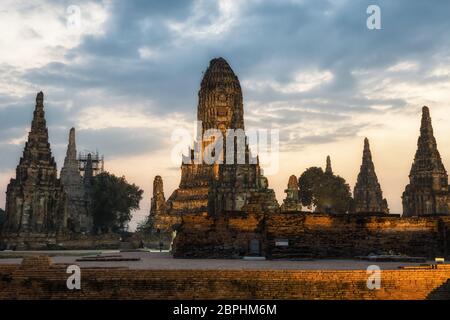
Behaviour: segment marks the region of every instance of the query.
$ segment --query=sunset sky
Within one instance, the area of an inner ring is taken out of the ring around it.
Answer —
[[[30,125],[36,92],[45,92],[45,107],[51,145],[60,170],[64,158],[69,130],[73,125],[77,130],[78,151],[97,150],[105,156],[105,169],[140,186],[145,192],[140,211],[134,214],[132,228],[149,213],[153,176],[163,176],[166,199],[176,189],[180,178],[179,163],[171,162],[171,132],[177,128],[193,129],[197,107],[197,96],[202,76],[212,58],[220,56],[226,58],[240,79],[243,92],[246,129],[280,129],[280,171],[268,177],[270,187],[274,188],[281,204],[290,174],[300,175],[309,166],[324,166],[326,156],[330,154],[334,172],[344,177],[353,189],[361,161],[364,136],[369,138],[377,174],[392,213],[401,213],[401,195],[407,182],[419,132],[421,106],[429,106],[439,150],[446,168],[450,168],[450,40],[450,1],[398,1],[302,0],[280,1],[245,0],[145,1],[49,1],[2,0],[0,7],[0,207],[4,208],[6,187],[19,160]],[[381,30],[368,30],[366,9],[372,3],[381,8]]]

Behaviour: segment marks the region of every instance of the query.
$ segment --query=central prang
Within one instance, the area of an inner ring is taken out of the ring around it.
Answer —
[[[244,129],[243,96],[239,80],[225,59],[221,58],[211,60],[202,80],[199,96],[197,119],[201,125],[201,139],[195,141],[188,157],[184,157],[181,168],[181,181],[178,189],[174,191],[167,201],[167,211],[151,214],[152,225],[156,229],[170,232],[181,220],[181,216],[194,215],[220,216],[228,212],[245,214],[247,205],[251,202],[251,198],[256,197],[261,200],[267,210],[277,210],[279,206],[273,190],[268,188],[267,180],[263,175],[257,158],[252,157]],[[221,155],[221,161],[208,162],[204,160],[204,155],[211,152],[211,146],[217,142],[218,135],[223,141],[223,145],[212,149],[216,158]],[[215,131],[215,135],[208,134]]]

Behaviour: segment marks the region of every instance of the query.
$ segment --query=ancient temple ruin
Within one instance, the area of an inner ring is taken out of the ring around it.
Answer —
[[[57,170],[56,163],[53,157],[48,139],[48,131],[46,124],[44,109],[44,93],[38,92],[36,99],[36,104],[30,131],[22,156],[16,170],[16,177],[11,180],[7,188],[6,211],[6,221],[2,232],[7,235],[22,233],[47,234],[61,233],[67,230],[66,196],[61,181],[57,177]]]
[[[176,223],[177,219],[178,218],[167,215],[167,206],[163,186],[163,182],[162,177],[158,175],[154,178],[153,185],[153,192],[151,200],[150,214],[147,223],[151,230],[155,231],[160,230],[170,230],[172,226]]]
[[[167,215],[173,217],[177,217],[188,214],[219,215],[225,212],[240,212],[251,196],[263,197],[269,210],[279,209],[273,190],[268,188],[267,180],[263,175],[259,163],[258,158],[251,155],[244,129],[244,119],[243,100],[241,88],[238,78],[224,58],[212,59],[202,79],[198,102],[197,119],[201,125],[200,133],[202,138],[195,142],[189,156],[184,158],[181,168],[181,181],[178,189],[174,191],[167,202]],[[213,148],[213,157],[224,160],[211,163],[205,162],[205,156],[217,137],[211,137],[206,134],[212,130],[223,136],[223,149]],[[231,147],[227,146],[227,141]]]
[[[287,197],[283,200],[283,204],[281,206],[281,212],[296,212],[301,211],[302,207],[301,202],[299,198],[299,189],[298,180],[296,176],[295,175],[291,175],[288,182],[287,189],[285,190],[286,196]]]
[[[304,212],[297,210],[290,211],[289,208],[296,205],[296,192],[298,188],[295,176],[291,176],[286,191],[287,196],[280,210],[270,210],[266,204],[269,198],[258,194],[252,195],[243,208],[244,214],[237,214],[231,211],[226,211],[222,214],[214,216],[198,214],[184,214],[172,247],[174,257],[191,258],[231,258],[246,257],[258,255],[273,259],[341,257],[353,258],[357,256],[366,256],[375,252],[397,252],[405,255],[429,257],[448,255],[450,228],[450,216],[430,216],[419,219],[387,214],[387,204],[382,196],[381,189],[376,176],[367,139],[363,154],[363,161],[355,191],[358,214],[347,214],[343,211],[333,212]],[[432,174],[434,169],[430,165],[438,154],[430,134],[431,126],[427,109],[424,109],[423,133],[419,139],[419,150],[417,159],[428,164],[426,172]],[[324,177],[338,181],[343,178],[333,175],[330,157],[328,157]],[[430,189],[406,187],[409,192],[413,190],[420,195]],[[419,174],[417,165],[413,165],[415,175]],[[412,182],[420,181],[412,174]],[[425,160],[421,159],[421,154],[426,155]],[[364,213],[383,213],[381,214],[361,214]],[[446,180],[441,182],[447,187]],[[443,173],[435,169],[434,173]]]
[[[74,232],[91,233],[93,228],[93,219],[89,209],[90,199],[89,192],[86,192],[85,184],[81,175],[78,163],[75,136],[75,128],[71,128],[69,136],[69,141],[63,167],[61,171],[60,178],[67,196],[68,229]]]
[[[382,192],[375,170],[374,164],[372,158],[369,141],[366,137],[364,140],[364,147],[361,166],[354,189],[354,206],[353,211],[356,213],[389,213],[387,202],[383,197]]]
[[[422,117],[420,131],[420,135],[418,139],[417,146],[418,146],[410,172],[409,177],[410,182],[406,187],[402,196],[403,208],[403,216],[417,216],[439,214],[449,214],[450,198],[448,180],[448,176],[441,159],[433,132],[430,114],[428,107],[424,106],[422,109]]]

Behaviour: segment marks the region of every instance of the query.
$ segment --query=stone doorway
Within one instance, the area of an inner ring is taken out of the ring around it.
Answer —
[[[260,240],[256,239],[251,239],[249,245],[249,255],[254,256],[260,256],[261,254],[261,244]]]

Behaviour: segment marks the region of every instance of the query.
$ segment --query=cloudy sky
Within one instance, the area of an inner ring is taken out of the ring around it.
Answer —
[[[226,58],[240,79],[243,90],[246,128],[280,128],[280,171],[268,177],[280,202],[290,174],[300,175],[308,166],[323,166],[327,154],[331,156],[334,171],[345,178],[353,188],[361,160],[364,136],[370,139],[377,174],[392,213],[401,212],[401,194],[406,184],[417,141],[421,105],[430,106],[436,138],[445,166],[450,169],[450,37],[449,1],[384,1],[316,0],[264,1],[260,0],[128,1],[48,1],[1,0],[0,10],[0,207],[4,207],[6,185],[13,174],[29,129],[36,92],[43,89],[51,144],[60,170],[63,160],[69,128],[76,126],[79,151],[97,149],[105,155],[106,169],[139,185],[145,190],[145,197],[131,225],[144,218],[148,211],[153,177],[158,174],[163,175],[166,198],[178,186],[180,176],[179,164],[171,161],[171,132],[176,128],[192,128],[196,118],[197,94],[203,72],[212,58],[220,56]],[[366,9],[371,3],[381,7],[381,30],[368,30]]]

